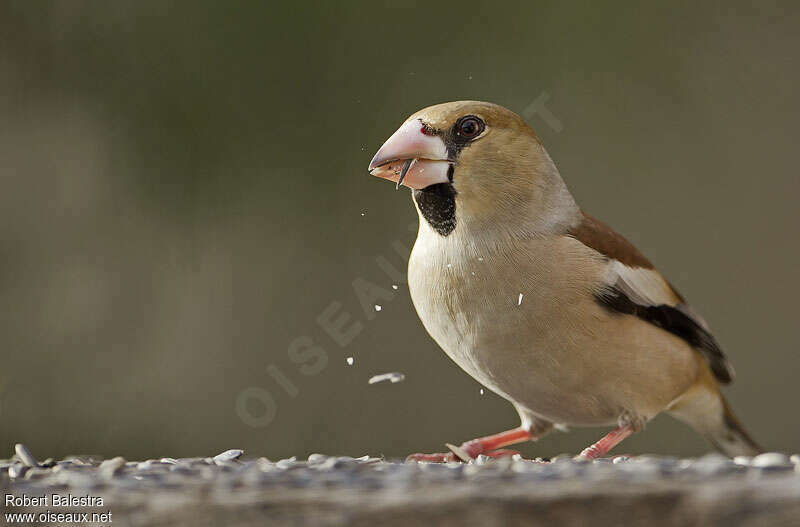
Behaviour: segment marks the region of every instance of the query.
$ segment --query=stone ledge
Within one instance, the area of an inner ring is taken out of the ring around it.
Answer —
[[[506,459],[465,464],[433,465],[385,461],[377,458],[332,457],[315,454],[307,460],[240,460],[241,451],[229,451],[214,457],[127,462],[121,458],[105,461],[80,457],[55,463],[23,462],[19,459],[0,462],[4,494],[35,496],[50,494],[103,497],[102,507],[5,507],[5,512],[97,512],[112,511],[113,525],[188,526],[324,525],[389,526],[412,525],[475,526],[556,525],[727,525],[764,526],[797,524],[800,518],[800,471],[788,457],[778,454],[733,461],[715,454],[696,459],[679,459],[654,456],[587,462],[559,459],[549,463]],[[40,522],[35,525],[58,525]]]

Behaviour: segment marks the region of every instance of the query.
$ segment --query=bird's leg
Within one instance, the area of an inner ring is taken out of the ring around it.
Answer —
[[[626,425],[613,430],[595,443],[582,451],[578,458],[587,459],[596,459],[602,457],[618,444],[636,431],[634,426]]]
[[[451,453],[431,454],[411,454],[406,458],[410,461],[445,462],[458,460],[467,461],[475,458],[481,454],[497,457],[516,454],[515,451],[502,449],[502,447],[522,442],[534,438],[533,434],[527,429],[519,427],[514,429],[497,434],[476,439],[464,443],[459,447],[452,445],[446,445],[451,449]]]
[[[530,431],[521,427],[496,434],[472,440],[465,443],[460,446],[461,450],[473,459],[481,454],[485,454],[503,447],[532,439],[533,437]]]

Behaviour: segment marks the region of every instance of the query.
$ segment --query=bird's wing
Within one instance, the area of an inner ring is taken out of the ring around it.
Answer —
[[[663,329],[683,339],[704,356],[718,381],[728,383],[733,380],[734,371],[702,317],[695,313],[678,292],[669,284],[648,259],[625,238],[603,223],[585,213],[582,222],[568,233],[585,245],[604,255],[608,260],[607,271],[604,283],[596,295],[597,300],[605,307],[615,313],[632,315]]]

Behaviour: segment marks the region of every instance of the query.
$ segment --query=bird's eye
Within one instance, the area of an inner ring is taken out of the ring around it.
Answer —
[[[477,117],[473,116],[467,116],[460,119],[457,124],[456,129],[459,136],[464,139],[472,139],[480,135],[486,127],[483,121]]]

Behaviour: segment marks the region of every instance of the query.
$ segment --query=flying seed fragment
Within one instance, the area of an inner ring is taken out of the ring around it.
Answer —
[[[384,381],[391,381],[391,383],[395,383],[403,381],[405,378],[405,374],[398,372],[393,372],[389,373],[381,374],[373,376],[369,379],[368,384],[373,384]]]

